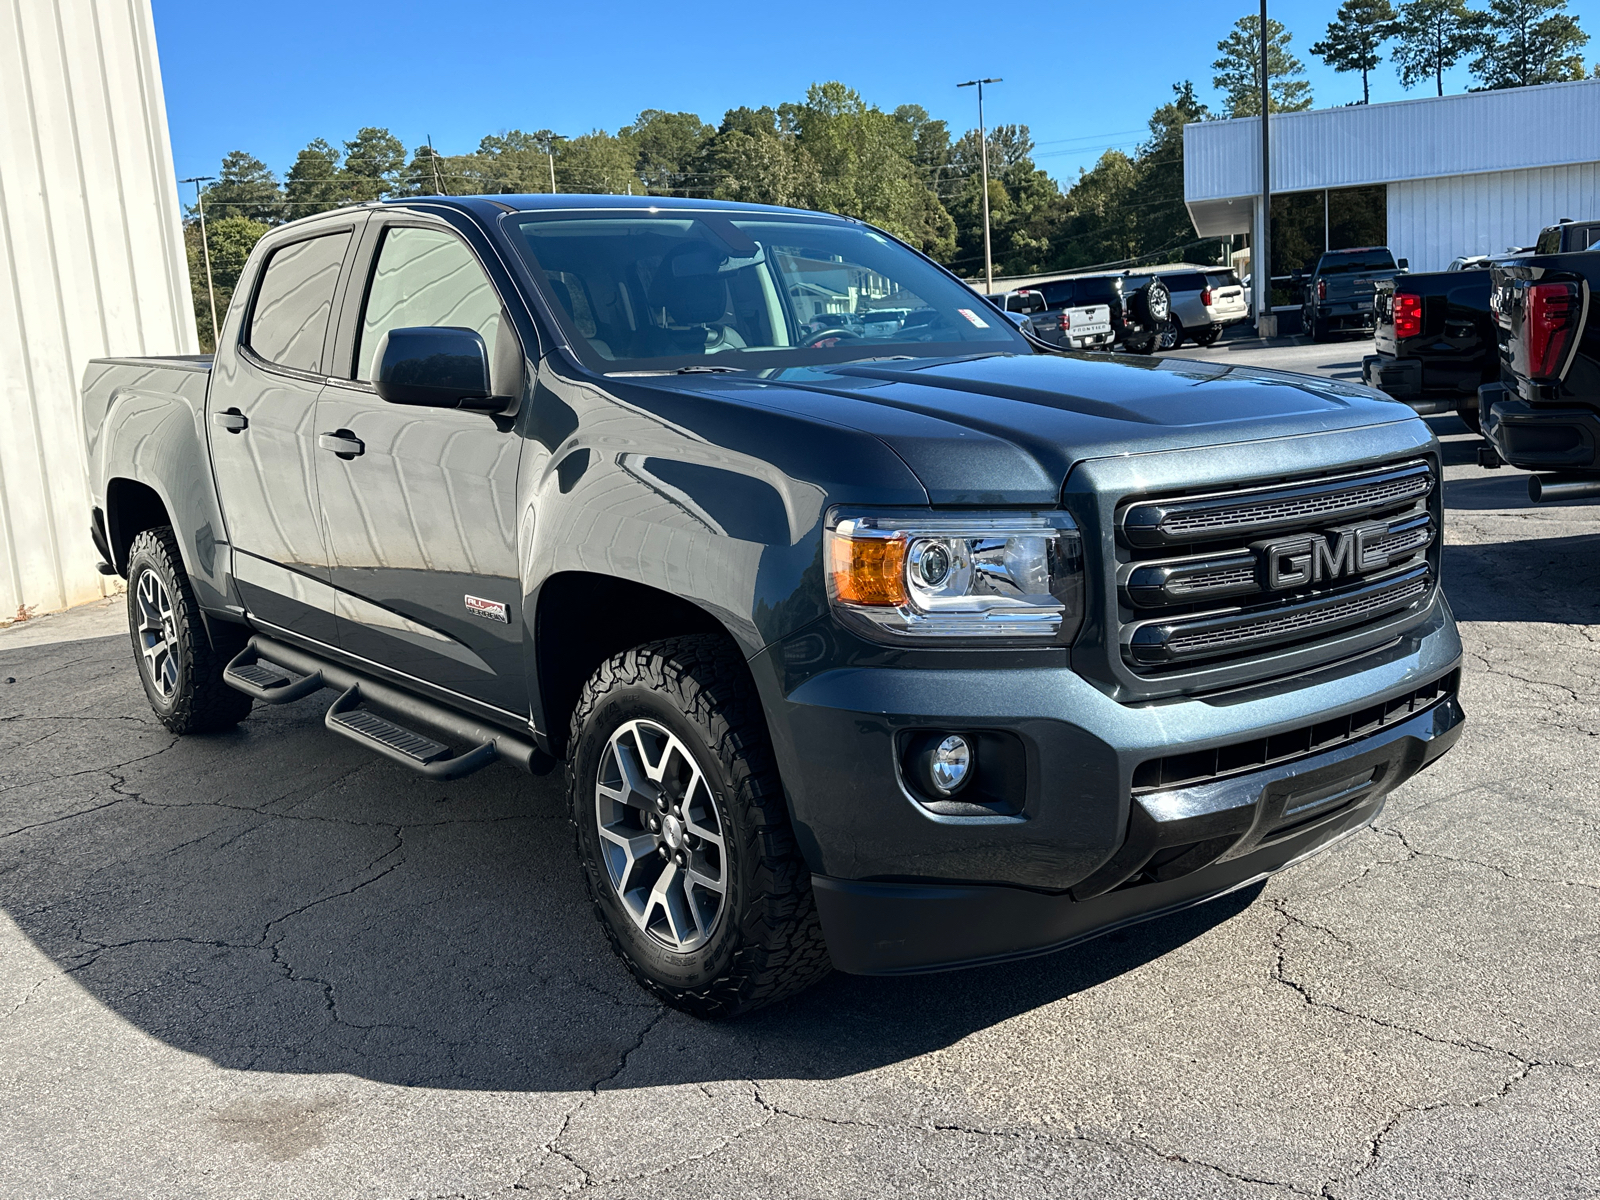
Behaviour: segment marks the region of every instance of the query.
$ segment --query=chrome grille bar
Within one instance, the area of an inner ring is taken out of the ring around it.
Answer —
[[[1251,537],[1280,530],[1310,527],[1347,520],[1424,499],[1434,488],[1433,470],[1426,461],[1416,461],[1385,470],[1320,480],[1313,483],[1243,490],[1177,500],[1136,502],[1125,509],[1120,518],[1120,531],[1129,545],[1139,548],[1159,547],[1236,537]]]
[[[1152,621],[1132,626],[1127,648],[1134,663],[1144,666],[1167,666],[1227,655],[1245,654],[1396,613],[1429,595],[1432,587],[1431,569],[1426,563],[1360,588],[1270,608]]]

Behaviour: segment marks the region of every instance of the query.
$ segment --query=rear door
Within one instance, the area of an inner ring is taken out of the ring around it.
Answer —
[[[327,645],[336,643],[329,558],[322,532],[317,497],[316,407],[322,390],[333,308],[343,268],[352,259],[361,218],[313,226],[302,236],[273,245],[253,278],[242,281],[250,295],[236,327],[230,318],[215,365],[208,401],[212,461],[233,554],[234,579],[248,613],[259,622]]]
[[[514,363],[520,381],[522,350],[495,288],[468,243],[446,223],[413,214],[373,216],[346,296],[338,363],[322,397],[317,429],[341,440],[317,455],[318,488],[331,552],[340,645],[346,652],[525,719],[528,712],[522,662],[522,599],[516,547],[516,481],[522,440],[509,421],[480,413],[387,404],[371,385],[387,332],[404,326],[471,327],[484,337],[494,364]],[[496,388],[512,387],[497,366]]]

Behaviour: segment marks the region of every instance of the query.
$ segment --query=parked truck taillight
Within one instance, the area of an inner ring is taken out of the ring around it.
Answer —
[[[1573,282],[1534,284],[1528,288],[1524,335],[1528,352],[1528,376],[1535,380],[1559,378],[1564,368],[1575,340],[1582,308],[1581,284]]]
[[[1326,279],[1319,278],[1316,283],[1316,294],[1318,301],[1322,301],[1326,300],[1327,290]]]
[[[1071,326],[1071,320],[1070,313],[1064,310],[1060,315],[1058,325],[1060,330],[1064,332],[1070,330]]]
[[[1422,298],[1418,295],[1407,293],[1396,293],[1393,298],[1394,335],[1397,339],[1416,337],[1422,333]]]

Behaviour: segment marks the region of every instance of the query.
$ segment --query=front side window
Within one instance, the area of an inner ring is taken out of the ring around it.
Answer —
[[[471,329],[482,335],[492,364],[500,329],[502,307],[497,291],[464,243],[450,232],[428,228],[397,226],[386,229],[369,286],[357,343],[355,379],[373,381],[386,337],[391,329],[413,327],[450,327]]]
[[[350,234],[349,230],[292,243],[273,251],[264,270],[252,310],[248,339],[249,348],[266,362],[310,372],[320,371],[323,343]]]
[[[672,370],[700,364],[751,370],[885,356],[937,357],[989,352],[1032,353],[1027,341],[976,294],[898,243],[866,227],[832,218],[671,210],[659,213],[514,214],[506,220],[558,306],[574,347],[592,368],[605,371]]]

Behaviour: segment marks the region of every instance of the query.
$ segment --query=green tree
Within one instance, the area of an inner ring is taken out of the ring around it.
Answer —
[[[630,139],[637,154],[635,171],[650,194],[689,196],[704,193],[705,185],[700,173],[702,152],[717,130],[692,113],[648,109],[641,112],[633,123],[619,131],[619,136]]]
[[[804,104],[782,106],[780,113],[796,131],[799,149],[816,165],[816,207],[868,221],[917,246],[928,242],[931,228],[940,224],[932,205],[938,203],[914,167],[915,141],[909,125],[865,101],[842,83],[834,81],[810,86]]]
[[[1442,74],[1482,43],[1486,14],[1467,8],[1465,0],[1409,0],[1400,10],[1398,44],[1392,54],[1392,60],[1398,65],[1401,84],[1408,89],[1431,76],[1436,81],[1436,95],[1443,96]]]
[[[1343,0],[1327,30],[1324,40],[1312,45],[1309,50],[1338,72],[1360,71],[1363,88],[1363,103],[1370,103],[1369,72],[1381,63],[1380,50],[1384,42],[1395,36],[1400,27],[1397,15],[1388,0]]]
[[[364,127],[358,130],[356,137],[344,144],[344,162],[343,177],[350,201],[357,202],[376,200],[395,193],[400,189],[405,165],[404,145],[385,128]]]
[[[349,201],[347,186],[341,177],[339,151],[319,137],[301,150],[285,179],[284,195],[285,199],[284,212],[286,219],[294,219],[330,210]]]
[[[702,159],[714,198],[745,202],[801,207],[814,207],[818,184],[816,164],[799,146],[793,130],[785,127],[782,116],[769,106],[758,109],[743,107],[727,111],[716,133],[707,141]]]
[[[636,172],[637,152],[630,139],[597,129],[578,137],[557,142],[555,148],[556,173],[558,190],[563,192],[593,194],[621,194],[627,191],[638,193],[644,190]]]
[[[476,154],[451,165],[466,178],[461,179],[463,187],[470,186],[491,194],[529,194],[546,193],[551,190],[552,166],[556,137],[550,130],[544,129],[529,133],[514,129],[501,134],[487,136],[481,140]]]
[[[1583,58],[1576,52],[1590,40],[1575,18],[1565,13],[1566,0],[1490,0],[1480,54],[1469,66],[1485,89],[1500,89],[1584,78]]]
[[[217,180],[203,189],[207,218],[240,216],[266,224],[277,224],[283,220],[283,196],[276,177],[260,160],[241,150],[236,150],[223,157]]]
[[[219,320],[224,320],[236,285],[251,251],[257,242],[270,229],[267,224],[238,216],[230,216],[215,220],[210,219],[208,210],[205,242],[209,248],[212,284],[215,289],[216,310]],[[202,352],[214,353],[215,339],[211,324],[211,309],[200,223],[195,220],[186,222],[184,229],[193,307]]]
[[[1179,247],[1195,239],[1195,229],[1184,200],[1184,125],[1210,119],[1210,110],[1196,98],[1193,82],[1187,80],[1173,85],[1174,99],[1155,110],[1149,121],[1150,138],[1139,147],[1136,161],[1140,210],[1141,256],[1169,247],[1177,254]]]
[[[1212,84],[1226,95],[1225,115],[1229,117],[1260,115],[1261,64],[1259,16],[1251,15],[1238,19],[1227,37],[1216,44],[1221,56],[1211,64],[1217,73]],[[1304,66],[1289,50],[1291,36],[1280,22],[1269,17],[1267,25],[1268,42],[1267,51],[1271,112],[1290,112],[1310,109],[1312,102],[1310,84],[1303,78]]]

